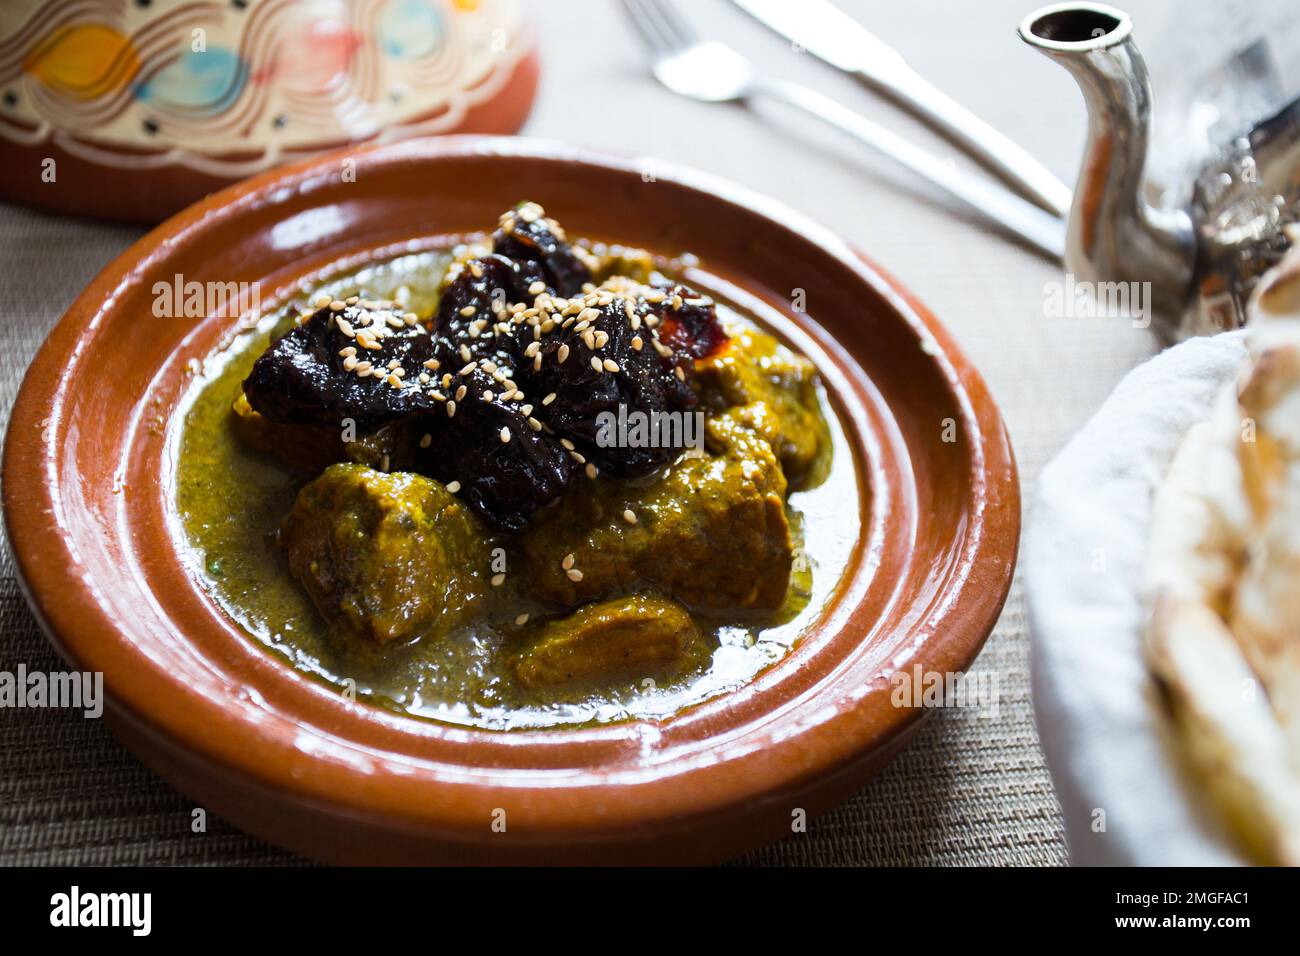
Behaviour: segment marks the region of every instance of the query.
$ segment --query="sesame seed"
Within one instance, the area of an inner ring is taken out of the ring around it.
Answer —
[[[394,374],[390,373],[385,380],[390,387],[397,388],[399,389],[403,386],[400,378]]]
[[[380,465],[380,470],[385,473],[389,471],[390,463],[390,456],[387,454],[383,454]]]
[[[356,333],[352,325],[345,319],[341,316],[336,316],[335,320],[338,327],[341,332],[350,338],[355,337]]]
[[[461,484],[458,480],[453,480],[445,486],[447,491],[452,494],[459,492],[461,488]]]
[[[494,393],[490,390],[484,390],[482,394],[482,400],[486,402],[491,403],[494,399]]]
[[[359,297],[354,295],[349,297],[345,300],[347,305],[355,305],[359,303]]]
[[[556,393],[552,392],[547,395],[543,400],[542,404],[545,406],[550,404],[554,401],[556,397]]]
[[[355,370],[360,377],[367,377],[371,372],[373,368],[372,364],[368,361],[361,361],[356,365]]]
[[[472,354],[467,346],[462,344],[459,349],[459,353],[463,361],[470,362],[472,357]]]
[[[386,321],[390,327],[397,329],[404,328],[404,323],[401,317],[391,313],[386,316]]]
[[[623,517],[626,522],[633,525],[637,524],[637,516],[630,508],[623,511]]]
[[[452,401],[447,402],[445,407],[449,418],[454,417],[456,409],[456,403],[453,399]]]
[[[431,434],[425,432],[422,436],[419,442],[419,447],[423,449],[430,447],[432,440]]]
[[[460,370],[458,374],[463,375],[467,375],[473,371],[474,371],[477,366],[474,362],[469,362],[462,368]]]
[[[330,301],[329,306],[331,310],[336,312],[343,311],[346,307],[346,303],[340,300],[335,299],[335,300]]]
[[[408,312],[403,315],[403,322],[408,326],[414,326],[418,321],[418,317],[416,313],[412,312]]]
[[[562,365],[568,358],[570,351],[568,344],[561,344],[557,352],[557,362]]]
[[[545,282],[536,279],[528,288],[529,295],[538,296],[546,290]]]
[[[633,350],[640,351],[644,345],[642,338],[639,336],[634,336],[630,343]]]
[[[437,370],[440,366],[439,360],[435,358],[427,359],[423,364],[423,367],[432,370]]]
[[[520,410],[523,415],[528,416],[532,414],[533,410],[533,404],[525,404],[521,406]],[[521,395],[522,398],[522,392]]]
[[[596,356],[591,356],[591,366],[596,372],[600,372],[604,369],[600,358]]]
[[[571,568],[566,571],[566,574],[569,579],[574,582],[580,582],[583,578],[583,574],[579,569]]]
[[[515,618],[515,626],[523,626],[529,619],[530,615],[527,613],[522,613]]]
[[[685,381],[685,375],[684,371],[679,365],[674,368],[674,373],[677,378],[681,381]]]
[[[491,579],[491,583],[493,587],[499,587],[504,583],[506,575],[503,573],[496,573]]]
[[[343,366],[346,371],[354,371],[357,367],[359,363],[357,359],[353,356],[349,356],[343,361]]]
[[[338,352],[338,356],[348,357],[357,355],[355,346],[346,346]]]
[[[459,310],[459,314],[464,317],[469,317],[474,315],[477,310],[473,305],[467,305]]]
[[[585,474],[590,479],[594,479],[599,475],[595,465],[591,463],[587,463],[585,467]]]
[[[530,416],[527,420],[531,429],[536,432],[540,432],[543,427],[542,423],[537,419]]]
[[[604,370],[608,372],[615,373],[620,371],[619,365],[611,359],[605,359],[603,363]]]
[[[331,297],[327,294],[322,293],[317,295],[314,300],[314,304],[316,308],[323,308],[331,304]]]
[[[503,427],[500,432],[500,439],[502,443],[508,443],[511,438],[511,433],[508,427]]]
[[[561,438],[560,441],[561,445],[567,450],[572,451],[575,449],[574,443],[570,440],[566,438]]]
[[[563,570],[568,570],[574,567],[575,561],[575,557],[573,553],[569,553],[561,560],[561,566]]]

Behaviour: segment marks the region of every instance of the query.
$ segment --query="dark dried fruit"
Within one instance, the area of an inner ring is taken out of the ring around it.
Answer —
[[[518,374],[533,395],[556,397],[545,409],[544,421],[557,434],[573,441],[602,473],[627,477],[647,474],[676,456],[682,449],[664,444],[637,447],[625,442],[610,443],[603,412],[626,421],[628,413],[643,413],[647,418],[657,413],[685,411],[693,407],[697,398],[686,380],[685,367],[678,377],[679,358],[674,354],[661,355],[655,348],[655,332],[644,323],[650,308],[644,303],[635,303],[629,296],[617,295],[605,304],[589,306],[577,315],[582,319],[566,329],[560,327],[540,338],[541,363],[522,362]],[[531,328],[525,324],[515,332],[517,339],[532,342]],[[558,361],[564,348],[566,360]]]
[[[563,230],[555,220],[546,217],[538,204],[527,202],[501,216],[501,227],[493,234],[493,250],[498,254],[517,261],[530,261],[538,263],[542,267],[548,287],[557,294],[564,297],[576,295],[592,278],[590,269],[567,241]]]
[[[435,340],[420,323],[409,324],[389,303],[366,309],[367,303],[354,303],[338,311],[324,305],[274,343],[256,362],[242,387],[251,407],[270,421],[281,424],[339,425],[349,418],[363,429],[428,409],[430,400],[412,381],[435,350]],[[393,387],[389,378],[400,367],[403,387]],[[364,347],[372,341],[378,348]]]
[[[711,302],[683,285],[648,287],[626,277],[591,285],[593,255],[570,246],[561,227],[532,202],[503,214],[490,253],[455,264],[430,330],[394,312],[389,304],[357,302],[337,310],[325,305],[274,344],[257,362],[243,387],[251,407],[278,424],[335,425],[352,418],[360,436],[382,428],[381,463],[459,484],[457,492],[479,515],[499,529],[518,530],[540,509],[566,492],[580,467],[589,475],[642,476],[675,459],[689,434],[681,417],[667,431],[658,431],[655,416],[689,413],[698,401],[690,382],[695,358],[710,354],[725,339]],[[610,431],[609,423],[627,423],[633,415],[652,422],[650,434]]]
[[[573,463],[562,445],[529,422],[532,403],[502,391],[506,386],[480,367],[466,374],[455,374],[450,394],[462,396],[449,417],[445,404],[432,415],[411,421],[411,435],[424,430],[417,441],[412,463],[413,469],[446,483],[459,482],[458,494],[481,516],[501,530],[519,531],[537,510],[564,494],[573,479]]]
[[[665,298],[653,310],[660,320],[658,331],[661,342],[679,353],[698,359],[713,354],[726,340],[727,336],[717,319],[713,302],[685,285],[677,284],[663,290]]]

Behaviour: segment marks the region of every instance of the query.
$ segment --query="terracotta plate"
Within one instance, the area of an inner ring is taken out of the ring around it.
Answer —
[[[655,177],[643,177],[639,164],[528,140],[454,137],[355,149],[355,181],[341,181],[339,154],[247,180],[173,217],[111,264],[72,306],[36,358],[15,405],[4,457],[5,515],[18,566],[33,607],[58,649],[79,668],[104,672],[111,726],[142,759],[198,802],[252,832],[304,853],[332,861],[713,861],[787,834],[796,808],[815,814],[850,794],[904,744],[924,712],[892,704],[890,676],[901,668],[950,673],[969,666],[999,614],[1011,581],[1019,530],[1019,485],[1006,433],[985,385],[936,320],[901,288],[832,234],[774,202],[712,178],[655,164]],[[844,512],[860,514],[864,530],[838,591],[795,649],[748,685],[659,723],[633,722],[584,729],[498,733],[420,721],[346,699],[273,657],[229,622],[183,567],[173,535],[169,451],[191,362],[214,350],[237,319],[156,320],[151,313],[156,281],[261,282],[262,303],[301,293],[300,280],[341,257],[393,254],[411,239],[478,231],[521,196],[538,200],[575,234],[612,238],[664,252],[692,251],[783,336],[816,359],[858,459],[862,485]],[[807,315],[790,307],[794,289],[803,289]]]

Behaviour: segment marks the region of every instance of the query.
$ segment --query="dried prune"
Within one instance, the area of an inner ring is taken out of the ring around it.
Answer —
[[[363,429],[427,409],[431,403],[414,378],[435,353],[435,340],[413,314],[400,312],[390,302],[351,301],[323,304],[268,348],[257,360],[242,387],[251,407],[270,421],[281,424],[338,425],[347,418]]]
[[[442,480],[495,528],[520,530],[536,511],[565,493],[580,467],[588,475],[644,476],[676,457],[689,433],[671,415],[689,413],[698,401],[691,382],[695,358],[710,354],[725,337],[711,302],[683,285],[646,286],[633,278],[614,276],[598,287],[591,283],[595,255],[566,241],[563,229],[533,202],[503,214],[490,250],[454,263],[430,329],[387,304],[349,300],[324,304],[259,358],[244,386],[250,406],[279,424],[334,424],[351,417],[367,435],[383,428],[379,467],[413,470]],[[651,423],[638,440],[633,415]]]
[[[545,216],[544,210],[537,203],[525,202],[501,216],[498,230],[493,234],[493,251],[514,261],[534,261],[542,267],[547,285],[556,294],[567,297],[577,294],[592,278],[591,269],[578,251],[568,243],[563,229],[556,221]]]
[[[513,330],[523,358],[517,376],[545,401],[542,419],[554,432],[578,446],[579,452],[600,472],[618,476],[645,475],[674,457],[681,449],[666,442],[628,440],[627,434],[609,431],[610,420],[626,422],[629,413],[656,420],[666,412],[684,412],[695,405],[695,394],[687,381],[685,361],[657,340],[649,305],[629,293],[617,294],[610,290],[599,290],[565,302],[558,323],[544,301],[538,316],[547,315],[535,328],[528,320]]]
[[[537,510],[563,494],[571,483],[574,466],[568,453],[532,414],[536,406],[511,380],[498,378],[489,359],[469,369],[448,374],[439,382],[440,410],[412,420],[410,434],[419,433],[411,464],[416,471],[433,476],[454,489],[481,516],[498,528],[511,531],[520,530]]]

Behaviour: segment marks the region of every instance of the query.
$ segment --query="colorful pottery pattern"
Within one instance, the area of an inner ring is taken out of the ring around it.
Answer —
[[[243,177],[283,161],[359,140],[387,140],[454,130],[469,108],[488,100],[506,84],[526,50],[518,0],[39,0],[5,0],[0,6],[0,138],[28,147],[48,141],[88,161],[119,168],[146,169],[178,165],[215,176]]]

